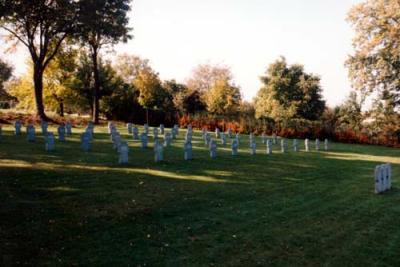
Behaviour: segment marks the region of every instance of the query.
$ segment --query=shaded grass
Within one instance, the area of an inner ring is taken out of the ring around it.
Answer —
[[[289,153],[281,154],[277,145],[272,156],[266,155],[259,139],[256,157],[249,154],[248,137],[243,135],[238,157],[231,157],[229,146],[218,148],[218,158],[211,160],[198,132],[194,136],[194,161],[183,161],[183,131],[171,147],[165,150],[165,162],[155,164],[153,160],[152,138],[148,150],[141,149],[138,142],[125,135],[130,145],[130,163],[126,166],[119,166],[105,128],[96,128],[93,150],[88,154],[79,150],[79,133],[83,129],[74,129],[75,134],[64,143],[56,142],[56,151],[50,153],[44,152],[44,141],[39,133],[36,143],[28,143],[23,136],[12,136],[11,128],[5,127],[0,145],[0,247],[4,265],[22,264],[31,265],[69,265],[190,266],[216,265],[239,266],[300,266],[340,266],[396,266],[400,264],[400,229],[396,226],[400,215],[398,180],[400,173],[400,150],[374,146],[331,144],[331,151]],[[383,195],[373,195],[373,170],[375,165],[389,161],[393,168],[393,190]]]

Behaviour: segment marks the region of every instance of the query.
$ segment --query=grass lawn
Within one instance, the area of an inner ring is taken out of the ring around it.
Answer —
[[[400,150],[382,147],[331,143],[331,151],[303,152],[305,142],[301,141],[301,151],[282,154],[276,144],[273,155],[265,155],[265,149],[258,138],[257,156],[250,156],[248,137],[243,135],[238,157],[231,157],[230,145],[218,148],[218,157],[211,160],[198,131],[194,135],[194,161],[183,161],[183,130],[170,148],[165,150],[163,163],[154,163],[151,137],[148,150],[141,149],[138,142],[128,137],[122,124],[119,130],[130,143],[130,165],[119,167],[117,154],[113,149],[105,127],[96,127],[92,153],[80,152],[79,129],[74,129],[74,135],[62,143],[56,141],[56,151],[49,153],[44,151],[44,141],[37,126],[37,142],[28,144],[25,135],[14,137],[11,126],[4,126],[0,147],[0,256],[0,266],[22,264],[31,265],[130,266],[394,266],[400,266]],[[376,164],[391,162],[393,173],[393,190],[382,195],[374,195],[373,171]]]

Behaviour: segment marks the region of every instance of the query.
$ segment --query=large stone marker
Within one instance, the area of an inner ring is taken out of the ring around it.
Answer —
[[[30,142],[35,142],[35,136],[36,138],[35,131],[35,127],[31,124],[29,124],[26,129],[27,135],[27,141]]]
[[[187,160],[192,160],[192,143],[188,141],[187,140],[184,144],[184,159]]]
[[[45,150],[48,151],[54,151],[55,147],[55,141],[54,134],[50,132],[47,132],[45,139]]]
[[[391,166],[390,164],[384,164],[376,166],[374,175],[375,187],[375,193],[378,194],[382,193],[391,189],[391,181],[392,177]]]

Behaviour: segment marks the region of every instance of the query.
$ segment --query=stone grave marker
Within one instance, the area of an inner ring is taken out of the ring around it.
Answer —
[[[309,139],[305,139],[304,143],[305,141],[305,151],[308,152],[309,152]]]
[[[282,138],[281,141],[281,151],[282,153],[286,153],[287,151],[287,145],[288,147],[287,142],[288,141],[284,138]]]
[[[237,139],[234,139],[231,144],[232,155],[234,156],[238,155],[238,144],[236,140]]]
[[[164,135],[164,131],[165,129],[164,124],[160,124],[160,134],[163,135]]]
[[[273,146],[272,141],[271,139],[267,139],[266,142],[266,154],[268,155],[272,154],[272,148]]]
[[[235,138],[239,147],[240,144],[240,134],[238,133],[237,132]]]
[[[324,145],[325,151],[328,151],[329,147],[328,148],[329,143],[328,145],[328,139],[325,139],[324,141]]]
[[[192,158],[192,143],[190,141],[186,141],[184,144],[184,159],[187,160],[192,160],[193,156]]]
[[[298,150],[298,141],[299,140],[295,139],[293,141],[293,150],[294,152],[298,152],[299,148]]]
[[[41,125],[42,135],[46,137],[48,130],[48,122],[46,121],[41,121]]]
[[[59,126],[57,130],[58,134],[58,140],[61,141],[65,141],[65,136],[66,130],[64,124],[63,124],[59,125]]]
[[[55,141],[54,134],[50,132],[47,132],[45,139],[45,150],[48,151],[54,151],[55,147]]]
[[[217,145],[215,141],[216,140],[211,140],[210,143],[209,147],[210,153],[210,157],[212,158],[216,158],[217,154]]]
[[[224,146],[225,146],[227,142],[226,140],[226,136],[222,131],[220,134],[221,141],[221,145]]]
[[[317,138],[315,142],[315,147],[316,151],[319,151],[320,149],[320,140]]]
[[[138,127],[135,126],[135,128],[134,126],[132,130],[133,134],[133,139],[135,140],[139,140],[139,132]]]
[[[147,148],[148,144],[148,137],[146,133],[145,132],[140,135],[141,147],[143,149]]]
[[[163,145],[158,142],[155,143],[155,147],[154,154],[155,162],[159,162],[164,160],[163,153]]]
[[[215,128],[215,137],[216,139],[220,138],[220,132],[219,128]]]
[[[27,130],[27,141],[30,142],[35,142],[36,135],[35,134],[35,127],[31,124],[30,123],[27,127],[26,132]]]
[[[252,155],[256,155],[256,141],[253,139],[250,145],[250,154]]]
[[[87,152],[91,150],[91,142],[90,133],[89,133],[85,131],[81,136],[81,150],[85,152]]]
[[[127,143],[126,142],[122,142],[120,146],[118,153],[119,151],[119,156],[118,163],[122,165],[128,164],[129,160],[129,147]]]
[[[165,147],[169,147],[171,145],[172,139],[171,133],[167,132],[169,133],[165,133],[164,138],[164,145]]]
[[[378,194],[382,193],[391,189],[392,179],[392,175],[391,166],[388,162],[387,164],[382,164],[375,167],[374,177],[375,187],[375,193]]]

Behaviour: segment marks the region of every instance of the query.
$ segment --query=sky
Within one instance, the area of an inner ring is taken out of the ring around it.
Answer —
[[[175,79],[179,82],[184,82],[191,74],[194,67],[202,63],[222,64],[230,66],[237,84],[241,87],[243,98],[250,101],[261,87],[259,77],[264,74],[268,66],[283,55],[289,64],[299,63],[305,66],[305,71],[320,75],[324,98],[330,106],[340,104],[348,94],[351,88],[344,62],[353,50],[352,46],[353,30],[345,19],[350,8],[361,0],[168,0],[133,0],[130,21],[134,38],[127,43],[115,46],[115,53],[126,53],[138,55],[149,60],[162,79]],[[22,53],[12,59],[16,65],[24,64]],[[22,68],[17,66],[17,71]]]

